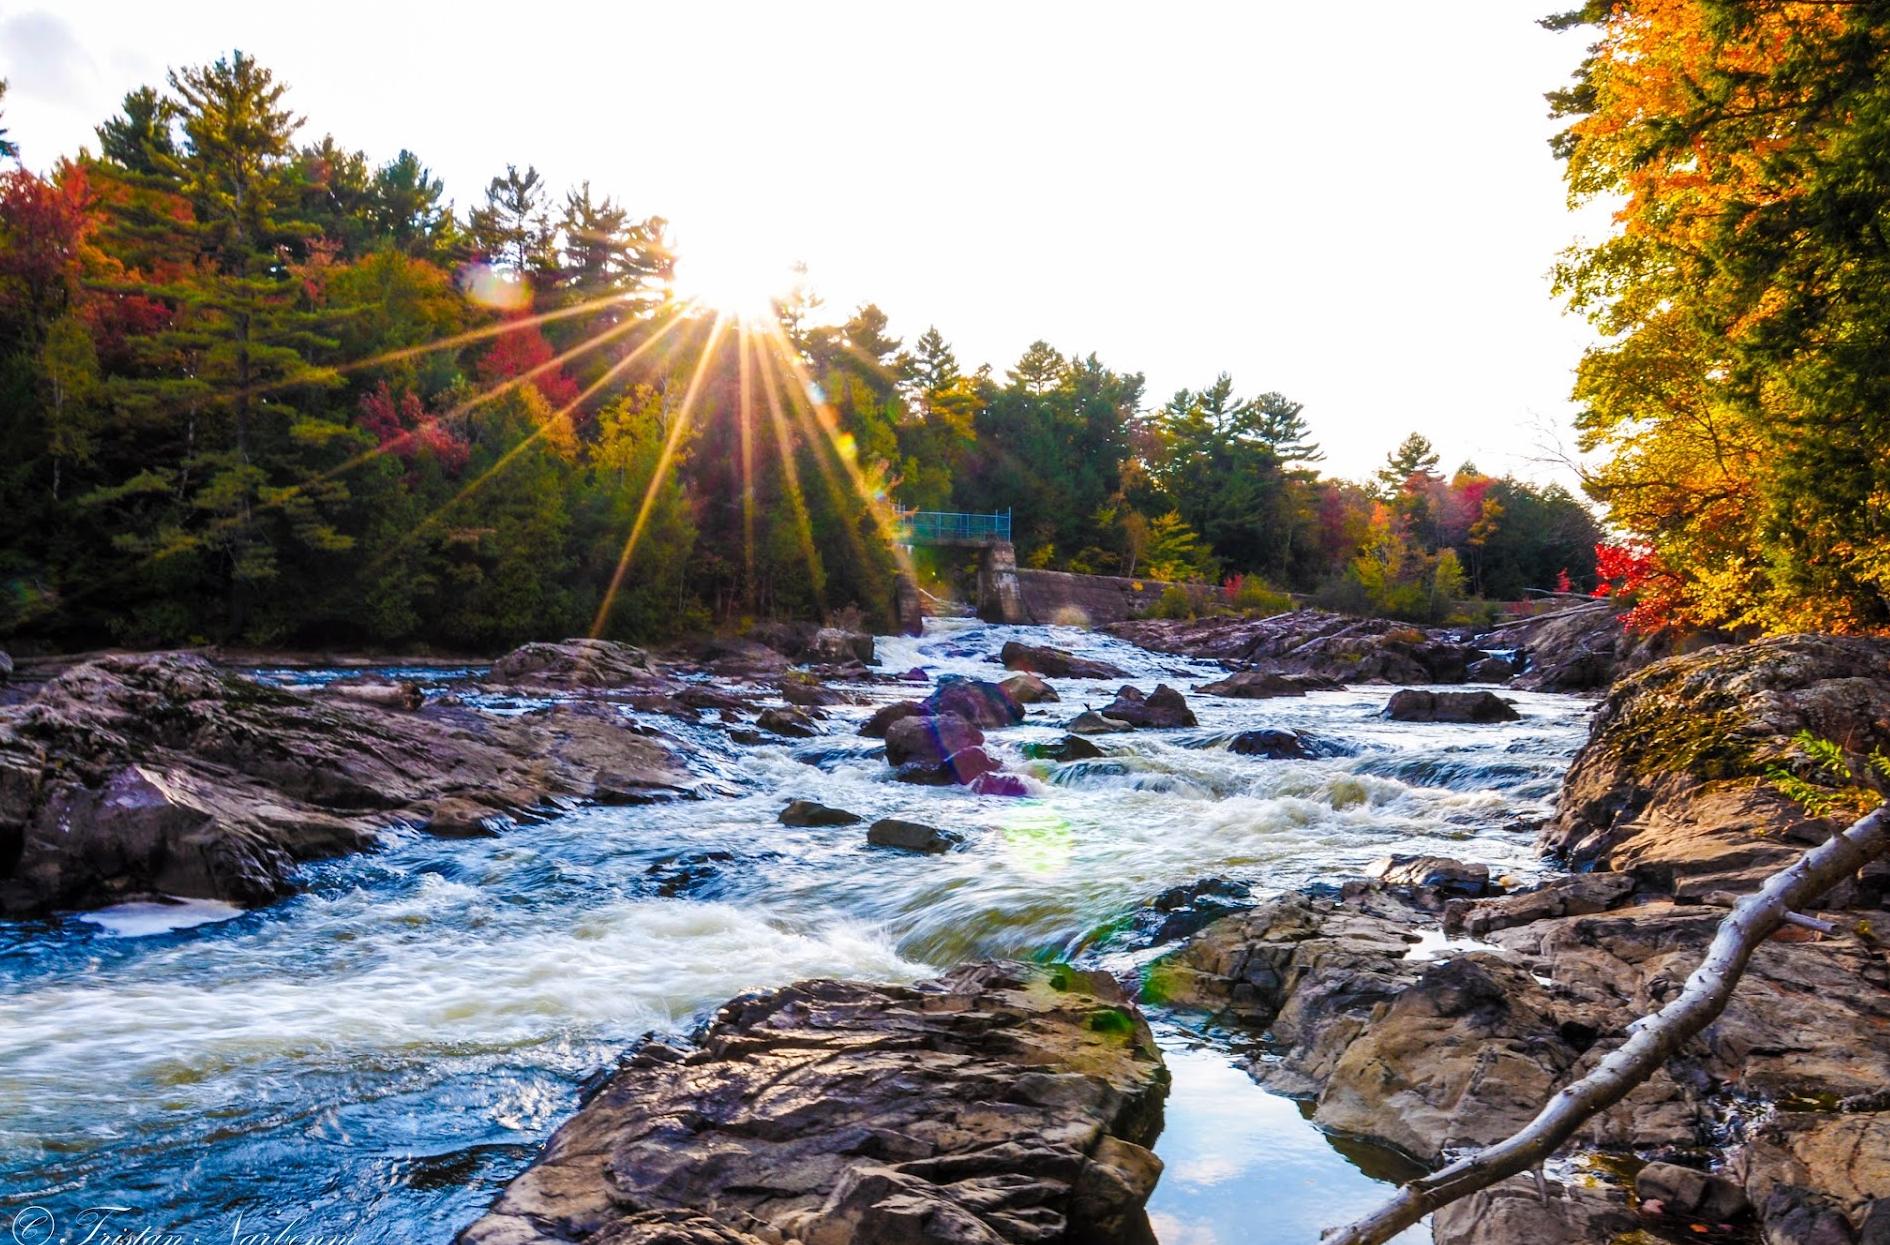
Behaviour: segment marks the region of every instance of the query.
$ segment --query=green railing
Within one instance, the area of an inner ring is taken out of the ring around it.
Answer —
[[[912,511],[900,512],[900,542],[909,545],[942,544],[979,544],[1011,541],[1011,513],[1008,509],[1004,512],[982,513]]]

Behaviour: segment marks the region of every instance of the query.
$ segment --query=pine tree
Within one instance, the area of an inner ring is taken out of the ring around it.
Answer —
[[[473,247],[490,262],[509,269],[520,280],[556,273],[554,235],[546,212],[545,191],[540,174],[531,165],[521,174],[515,165],[508,164],[504,174],[491,179],[486,189],[484,205],[473,209],[467,221]]]
[[[4,127],[0,127],[0,158],[18,159],[18,146],[7,137],[9,131]],[[8,82],[4,79],[0,79],[0,101],[4,101]],[[5,114],[0,111],[0,117]]]

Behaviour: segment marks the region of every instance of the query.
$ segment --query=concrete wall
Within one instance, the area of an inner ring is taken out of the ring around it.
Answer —
[[[1145,613],[1169,585],[1163,581],[1106,576],[1087,576],[1047,570],[1018,569],[1015,573],[1022,592],[1024,607],[1030,621],[1038,624],[1067,623],[1096,626],[1122,621]]]

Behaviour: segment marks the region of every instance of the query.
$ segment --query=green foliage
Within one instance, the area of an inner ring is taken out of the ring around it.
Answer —
[[[1803,730],[1793,736],[1793,743],[1803,757],[1801,773],[1786,765],[1776,765],[1766,769],[1765,778],[1789,799],[1801,805],[1810,816],[1861,815],[1884,801],[1886,785],[1890,783],[1890,756],[1880,749],[1857,761],[1841,745]]]
[[[1186,589],[1179,584],[1171,584],[1159,594],[1156,604],[1147,612],[1149,617],[1160,619],[1188,619],[1196,616],[1194,601]]]

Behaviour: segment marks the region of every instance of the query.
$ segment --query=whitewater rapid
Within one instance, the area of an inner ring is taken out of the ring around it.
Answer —
[[[1029,788],[1023,799],[893,783],[874,742],[853,733],[873,705],[837,709],[824,737],[740,748],[715,725],[647,719],[693,746],[698,770],[728,796],[646,807],[583,807],[489,840],[447,841],[391,830],[383,851],[305,868],[302,894],[263,910],[144,905],[0,928],[0,1225],[28,1205],[71,1216],[85,1204],[126,1206],[119,1222],[227,1240],[229,1223],[297,1222],[362,1242],[445,1241],[483,1206],[575,1105],[581,1084],[645,1031],[685,1032],[730,996],[814,975],[907,981],[975,956],[1130,960],[1124,921],[1160,890],[1213,875],[1238,879],[1264,894],[1345,878],[1391,850],[1462,856],[1522,881],[1539,873],[1529,822],[1545,814],[1585,727],[1585,701],[1511,692],[1522,720],[1494,726],[1395,724],[1379,716],[1391,688],[1362,687],[1290,700],[1236,701],[1191,694],[1218,666],[1150,653],[1094,633],[937,620],[924,638],[880,640],[882,670],[999,677],[995,654],[1006,638],[1057,645],[1122,666],[1145,691],[1161,680],[1187,691],[1201,726],[1099,738],[1109,757],[1064,765],[1025,759],[1024,745],[1061,738],[1060,722],[1111,699],[1120,681],[1051,680],[1063,701],[1034,707],[1025,726],[992,734],[986,748]],[[1301,1118],[1294,1104],[1259,1093],[1231,1063],[1238,1052],[1178,1020],[1161,1028],[1178,1079],[1160,1152],[1171,1166],[1151,1206],[1165,1245],[1232,1245],[1256,1207],[1311,1230],[1377,1195],[1370,1177]],[[961,852],[927,858],[866,848],[862,826],[788,829],[775,816],[790,798],[948,827],[968,837]],[[1315,761],[1267,761],[1226,751],[1232,734],[1264,725],[1315,734],[1348,754]],[[858,690],[882,704],[911,690],[872,685]],[[541,701],[503,696],[492,706],[519,712]],[[291,682],[323,674],[264,672]]]

